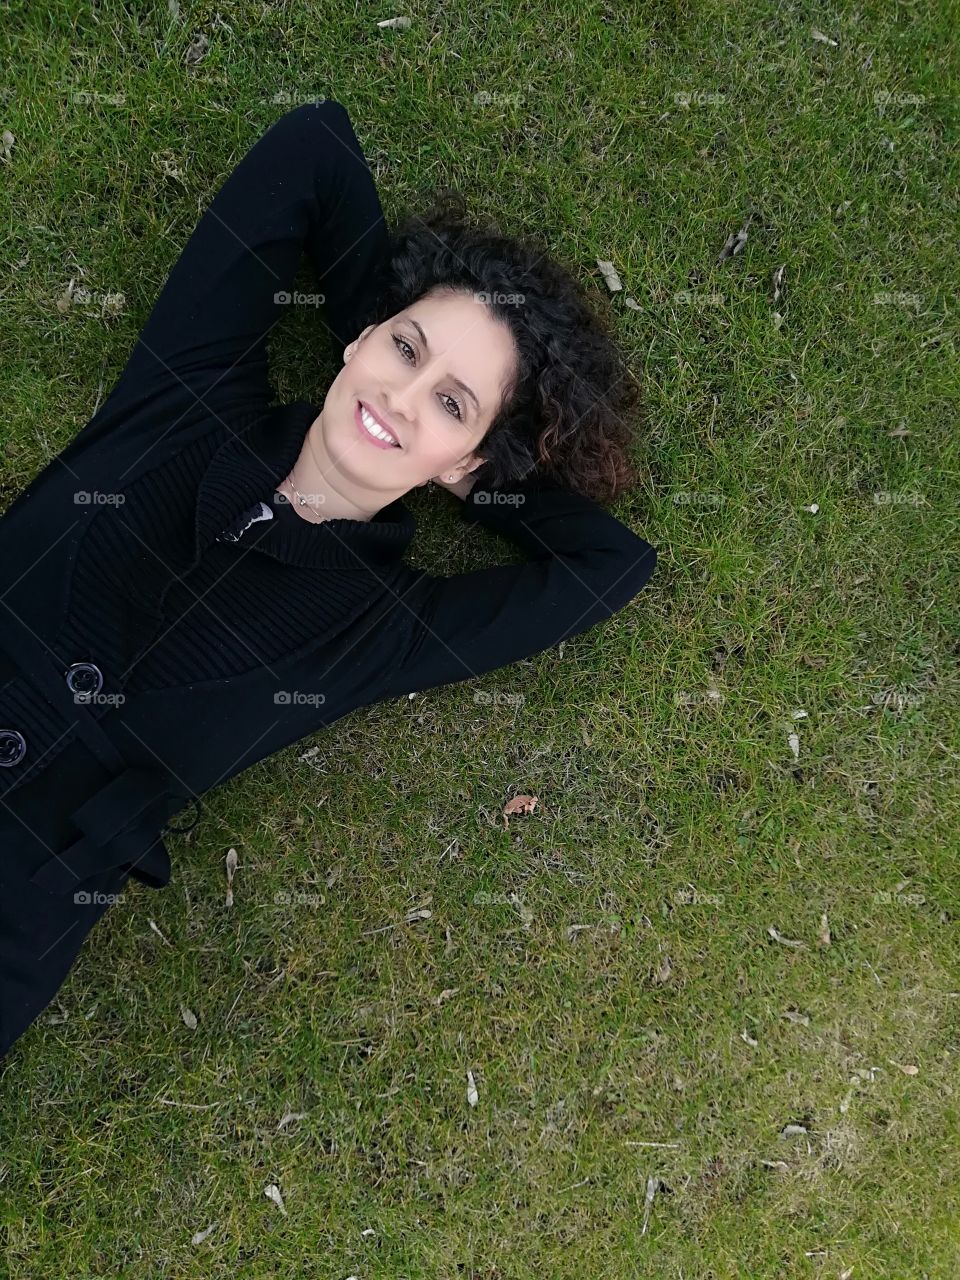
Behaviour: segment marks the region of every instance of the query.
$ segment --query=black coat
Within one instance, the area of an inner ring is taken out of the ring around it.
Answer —
[[[526,561],[446,578],[423,573],[402,560],[416,525],[402,500],[389,504],[374,521],[312,524],[293,515],[251,526],[234,545],[220,535],[255,502],[269,502],[295,460],[318,409],[305,401],[270,408],[264,339],[277,318],[275,294],[290,287],[305,244],[328,284],[327,320],[336,353],[353,336],[373,286],[385,243],[376,193],[344,109],[332,101],[290,111],[256,144],[227,181],[179,259],[122,376],[104,406],[0,517],[0,1053],[51,998],[100,909],[82,899],[92,886],[119,886],[128,874],[155,888],[166,884],[172,872],[162,833],[170,820],[214,786],[363,705],[475,676],[543,650],[609,617],[639,593],[655,568],[655,550],[591,500],[535,478],[503,490],[520,500],[503,503],[476,489],[462,508],[464,518],[502,533],[526,553]],[[174,663],[182,658],[163,602],[214,556],[231,557],[216,590],[237,578],[236,607],[209,621],[211,647],[231,636],[250,651],[244,666],[227,677],[151,685],[141,677],[148,657],[165,644]],[[242,576],[267,556],[277,606],[316,602],[318,622],[307,627],[310,639],[281,652],[285,611],[246,608]],[[263,659],[251,628],[265,623],[273,646]],[[316,192],[328,188],[343,217],[337,225]],[[362,207],[373,230],[357,242],[357,211]]]

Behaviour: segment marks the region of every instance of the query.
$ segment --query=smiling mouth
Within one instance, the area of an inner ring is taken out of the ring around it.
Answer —
[[[402,447],[392,432],[388,431],[366,407],[362,401],[358,401],[355,416],[360,428],[373,442],[386,447]]]

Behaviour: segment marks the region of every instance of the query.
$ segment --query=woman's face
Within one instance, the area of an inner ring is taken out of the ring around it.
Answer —
[[[327,392],[322,414],[323,451],[335,464],[343,481],[397,497],[435,478],[447,482],[462,479],[484,462],[475,450],[491,425],[516,362],[516,347],[510,330],[496,320],[485,302],[462,292],[432,292],[380,325],[369,326],[344,350],[344,366]],[[357,423],[361,403],[398,442],[394,447],[380,448]]]

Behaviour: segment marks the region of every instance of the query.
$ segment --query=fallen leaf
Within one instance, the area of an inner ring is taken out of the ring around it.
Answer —
[[[781,935],[775,927],[769,926],[767,931],[769,935],[774,941],[786,946],[797,948],[802,948],[806,945],[803,941],[791,940]]]
[[[188,65],[194,65],[200,62],[205,56],[209,48],[209,39],[202,33],[194,37],[187,49],[185,53],[185,63]]]
[[[596,262],[610,291],[614,292],[622,290],[623,286],[620,278],[611,261],[597,259]]]
[[[818,933],[818,941],[819,945],[826,947],[831,945],[831,937],[827,913],[823,913],[821,917],[820,926]]]
[[[192,1030],[196,1030],[198,1025],[197,1017],[186,1005],[181,1005],[180,1010],[182,1018],[187,1027]]]
[[[919,1069],[916,1065],[910,1064],[900,1064],[892,1060],[888,1060],[890,1064],[895,1066],[905,1074],[909,1076],[915,1076],[919,1074]]]
[[[153,920],[149,918],[148,923],[151,928],[161,939],[165,944],[169,946],[171,945]]]
[[[418,920],[431,918],[433,912],[428,908],[416,908],[407,913],[405,920],[406,923],[412,923]]]
[[[644,1209],[644,1217],[641,1231],[641,1235],[646,1233],[653,1204],[655,1195],[659,1187],[659,1179],[651,1174],[647,1180]]]
[[[791,732],[788,736],[788,743],[795,759],[799,759],[800,749],[800,741],[799,737],[795,732]]]
[[[749,1036],[749,1035],[745,1029],[741,1031],[740,1036],[746,1043],[752,1047],[758,1047],[758,1041]]]
[[[215,1229],[217,1225],[216,1220],[205,1229],[194,1234],[191,1238],[191,1245],[197,1245],[202,1244]]]
[[[378,21],[378,27],[383,28],[405,30],[411,26],[411,18],[406,16],[400,16],[394,18]]]
[[[478,1103],[478,1093],[472,1071],[468,1069],[467,1074],[467,1090],[466,1095],[468,1103],[471,1107],[475,1107]]]
[[[575,936],[581,931],[592,928],[594,926],[583,924],[574,924],[567,926],[566,933],[568,941],[572,941]]]
[[[284,1216],[288,1216],[279,1187],[275,1184],[268,1184],[264,1189],[264,1194],[280,1209]]]
[[[226,893],[225,906],[230,907],[233,905],[233,897],[232,884],[235,872],[238,865],[238,857],[236,849],[232,847],[228,850],[225,861],[227,880],[227,889]]]
[[[790,1123],[784,1126],[780,1132],[779,1136],[781,1139],[793,1136],[799,1136],[808,1134],[808,1130],[804,1125]]]
[[[833,46],[838,46],[838,41],[829,37],[814,27],[811,31],[811,36],[813,40]]]
[[[10,130],[4,130],[0,138],[0,159],[9,160],[11,156],[12,150],[16,142],[15,136]]]
[[[781,1016],[795,1024],[807,1026],[810,1021],[809,1016],[800,1013],[794,1010],[785,1010]]]
[[[289,1124],[306,1118],[308,1113],[296,1113],[288,1111],[284,1113],[277,1126],[277,1131],[280,1132]]]
[[[751,213],[742,227],[728,236],[721,250],[717,264],[721,264],[741,251],[748,238],[748,228],[754,214]]]
[[[538,797],[524,794],[513,797],[503,808],[502,815],[505,819],[505,827],[509,827],[509,816],[517,814],[527,814],[533,812],[538,802]]]
[[[772,280],[772,287],[773,291],[772,302],[776,304],[782,293],[782,287],[785,274],[785,264],[776,268],[773,273]]]

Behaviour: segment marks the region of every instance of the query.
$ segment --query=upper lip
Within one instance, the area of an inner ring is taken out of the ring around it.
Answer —
[[[365,402],[360,401],[361,406],[374,418],[381,427],[391,435],[398,445],[402,447],[402,442],[396,430],[384,417],[380,412]]]

